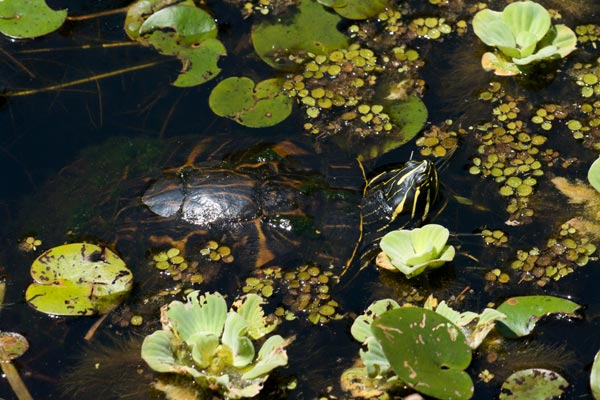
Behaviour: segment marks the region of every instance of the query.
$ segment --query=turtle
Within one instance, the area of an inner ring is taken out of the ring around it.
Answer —
[[[145,192],[141,198],[142,203],[164,223],[168,222],[187,227],[188,235],[219,238],[226,237],[253,267],[284,263],[294,258],[298,261],[310,260],[326,265],[341,266],[344,274],[357,258],[363,268],[374,255],[377,239],[388,230],[422,222],[427,218],[438,195],[439,180],[435,165],[429,160],[411,160],[383,171],[367,180],[362,164],[355,159],[347,159],[328,161],[308,146],[288,140],[276,142],[262,142],[245,147],[234,141],[227,141],[217,145],[215,150],[207,154],[207,148],[214,147],[219,139],[207,138],[191,148],[182,164],[165,168],[162,174]]]

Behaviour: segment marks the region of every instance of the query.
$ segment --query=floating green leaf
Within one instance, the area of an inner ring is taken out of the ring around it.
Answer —
[[[486,308],[480,315],[474,312],[468,311],[460,313],[447,305],[445,301],[441,301],[434,311],[445,317],[460,328],[465,336],[468,344],[472,349],[476,349],[495,326],[495,321],[505,318],[504,314],[494,309]]]
[[[360,20],[370,18],[376,16],[390,5],[387,0],[318,0],[318,2],[328,7],[332,7],[335,11],[337,13],[345,18],[356,20]]]
[[[590,385],[593,396],[595,400],[600,400],[600,351],[595,355],[591,371],[590,378]]]
[[[62,10],[56,11],[48,7],[44,0],[2,0],[0,3],[0,32],[8,36],[15,38],[32,38],[44,35],[57,30],[64,22],[67,16],[67,10]]]
[[[493,70],[498,75],[515,75],[521,72],[518,66],[522,66],[545,59],[565,57],[575,49],[577,40],[575,33],[569,28],[564,25],[552,26],[550,13],[541,5],[532,1],[523,1],[509,4],[502,12],[485,9],[478,12],[473,19],[473,28],[477,36],[487,45],[495,47],[500,50],[500,53],[484,53],[482,60],[482,66],[487,70]]]
[[[394,132],[383,137],[378,137],[378,141],[360,151],[359,160],[367,160],[375,158],[387,152],[397,148],[403,145],[414,138],[421,130],[427,121],[428,115],[428,111],[422,100],[417,95],[410,95],[406,99],[388,100],[383,99],[378,101],[384,106],[384,111],[389,115],[392,122],[398,128]]]
[[[236,312],[244,318],[247,322],[247,334],[254,340],[259,339],[271,332],[275,329],[277,325],[276,321],[268,321],[264,314],[262,306],[264,302],[263,298],[255,294],[251,293],[243,297],[241,301],[236,301],[233,306],[236,308]]]
[[[563,314],[572,317],[576,317],[575,312],[581,307],[577,304],[568,300],[552,296],[542,296],[526,296],[509,298],[500,305],[496,310],[506,315],[506,319],[499,322],[500,326],[508,329],[508,336],[516,336],[518,337],[528,335],[534,328],[537,321],[544,316],[551,314]]]
[[[217,115],[227,117],[242,125],[255,128],[272,126],[284,120],[290,115],[292,108],[292,100],[281,91],[282,79],[269,79],[255,84],[251,79],[244,77],[231,77],[222,81],[214,88],[209,97],[209,104],[211,108]]]
[[[189,0],[173,5],[173,1],[139,0],[129,8],[125,24],[125,29],[129,37],[146,46],[152,46],[164,55],[178,56],[183,65],[182,71],[173,85],[180,87],[187,87],[199,85],[217,76],[220,71],[218,61],[220,57],[226,55],[226,50],[223,44],[217,39],[217,27],[212,16],[202,9],[195,6],[194,2]]]
[[[40,255],[33,263],[30,271],[34,281],[26,290],[26,299],[31,306],[37,310],[49,314],[74,316],[100,314],[108,312],[118,305],[129,292],[132,286],[133,278],[130,270],[126,268],[125,263],[114,253],[107,248],[85,243],[74,243],[56,247],[49,250]]]
[[[438,224],[427,224],[422,227],[409,230],[402,229],[387,233],[380,241],[380,245],[385,257],[378,257],[377,263],[380,267],[395,271],[399,271],[405,274],[408,279],[418,275],[428,268],[435,268],[439,267],[445,263],[453,260],[455,254],[455,250],[453,246],[447,244],[449,233],[448,229]]]
[[[361,359],[365,365],[367,375],[371,378],[385,374],[389,371],[390,365],[384,354],[380,344],[376,339],[371,328],[373,321],[388,310],[395,309],[400,307],[397,302],[392,299],[384,299],[372,303],[363,314],[357,317],[351,327],[351,333],[355,340],[367,346],[367,350],[361,349],[359,353]]]
[[[287,364],[287,356],[285,348],[289,342],[277,335],[272,336],[265,340],[255,359],[255,347],[248,332],[250,327],[254,330],[259,324],[255,322],[249,323],[247,317],[264,319],[263,311],[254,309],[262,304],[262,300],[257,295],[249,295],[235,302],[233,307],[228,313],[225,300],[220,293],[209,293],[201,295],[197,290],[188,294],[186,303],[175,301],[161,308],[162,330],[155,332],[144,339],[141,351],[142,357],[151,368],[158,372],[179,374],[193,378],[196,384],[206,389],[219,390],[227,398],[253,397],[259,393],[270,372],[277,367]],[[192,386],[183,379],[176,385],[188,388]],[[262,326],[267,325],[263,319]],[[175,388],[170,386],[169,391]]]
[[[161,9],[153,14],[144,21],[139,30],[140,35],[148,34],[158,29],[164,29],[168,28],[173,30],[183,39],[185,44],[188,45],[210,38],[216,38],[217,34],[217,26],[213,19],[208,13],[201,9],[193,6],[181,5],[175,5],[173,6]]]
[[[553,371],[544,369],[535,368],[531,369],[521,370],[510,375],[502,385],[502,391],[498,397],[502,400],[544,400],[558,398],[562,395],[569,384],[561,375]]]
[[[588,171],[587,178],[589,182],[596,191],[600,192],[600,157],[593,162]]]
[[[252,33],[252,41],[257,54],[269,65],[277,69],[293,69],[297,64],[286,58],[288,54],[304,53],[309,52],[315,54],[328,54],[334,50],[347,47],[348,43],[347,37],[336,29],[337,24],[341,21],[340,17],[329,12],[314,0],[302,0],[297,9],[284,18],[280,18],[273,22],[263,21],[253,26]]]
[[[473,384],[471,379],[464,369],[470,364],[472,355],[470,347],[460,329],[445,318],[433,311],[415,307],[405,307],[391,310],[386,312],[377,320],[373,322],[372,329],[394,371],[404,382],[417,391],[439,399],[469,399],[473,394]]]

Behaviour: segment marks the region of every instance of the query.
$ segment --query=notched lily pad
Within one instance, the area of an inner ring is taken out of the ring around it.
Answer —
[[[218,64],[219,58],[226,55],[226,50],[224,46],[217,38],[217,26],[212,16],[188,0],[173,5],[174,0],[158,1],[139,0],[129,8],[125,23],[125,30],[129,37],[145,46],[151,46],[164,55],[177,56],[183,65],[180,75],[172,85],[180,87],[189,87],[199,85],[217,76],[220,71]]]
[[[392,368],[401,380],[417,391],[439,399],[469,399],[474,393],[473,383],[470,377],[464,370],[471,362],[472,353],[464,335],[459,328],[444,317],[431,310],[414,307],[405,307],[391,310],[384,313],[379,319],[374,321],[371,328],[375,336],[382,346],[384,353]]]
[[[255,50],[262,60],[274,68],[287,70],[296,68],[296,63],[290,61],[284,56],[291,54],[309,52],[315,54],[328,54],[332,51],[349,46],[346,36],[337,30],[337,25],[342,19],[338,16],[329,12],[314,0],[302,0],[297,9],[293,10],[288,16],[273,22],[264,21],[254,25],[252,31],[252,39]]]
[[[255,84],[251,79],[244,77],[230,77],[219,83],[213,90],[209,98],[209,104],[211,108],[217,115],[229,118],[247,127],[265,127],[272,126],[284,120],[290,115],[292,108],[292,100],[281,91],[282,81],[279,79],[269,79]]]
[[[534,328],[537,321],[544,316],[551,314],[562,314],[571,317],[579,317],[574,313],[580,309],[580,305],[568,300],[552,296],[540,296],[525,296],[509,298],[496,309],[507,317],[498,323],[502,329],[499,330],[509,336],[514,336],[518,337],[528,335]]]
[[[2,0],[0,3],[0,32],[8,36],[15,38],[33,38],[47,34],[56,30],[63,24],[67,16],[67,10],[54,10],[49,7],[44,0]]]
[[[565,378],[553,371],[545,369],[534,368],[518,371],[509,376],[502,385],[502,391],[498,398],[502,400],[544,400],[558,398],[562,395],[564,391],[569,385]]]
[[[37,310],[48,314],[72,316],[102,314],[111,310],[119,304],[131,289],[133,280],[132,274],[123,261],[109,249],[86,243],[74,243],[56,247],[49,250],[40,255],[33,263],[31,267],[31,275],[34,281],[27,289],[25,296],[28,303]]]

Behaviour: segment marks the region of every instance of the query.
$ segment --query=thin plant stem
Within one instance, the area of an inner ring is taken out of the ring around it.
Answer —
[[[108,16],[116,14],[126,13],[128,11],[128,7],[124,7],[118,9],[102,11],[94,13],[84,15],[76,16],[67,16],[67,20],[72,21],[80,21],[101,17]]]
[[[29,89],[20,91],[3,93],[2,95],[8,97],[14,97],[23,96],[62,89],[107,78],[127,73],[152,67],[164,62],[166,60],[161,60],[117,70],[105,73],[99,74],[93,76],[72,81],[35,89]]]

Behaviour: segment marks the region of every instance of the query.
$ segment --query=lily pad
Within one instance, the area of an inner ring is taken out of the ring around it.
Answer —
[[[219,83],[213,90],[209,98],[209,104],[211,108],[217,115],[229,118],[247,127],[265,127],[272,126],[284,120],[290,115],[292,108],[292,99],[281,92],[282,79],[269,79],[255,84],[251,79],[244,77],[230,77]]]
[[[464,370],[470,364],[472,355],[471,350],[461,330],[447,319],[433,311],[415,307],[404,307],[385,312],[380,319],[373,321],[372,329],[394,371],[400,379],[417,391],[439,399],[469,399],[474,393],[473,383],[470,377]]]
[[[139,30],[139,35],[150,33],[158,29],[171,29],[177,33],[184,41],[187,45],[217,36],[217,27],[212,16],[203,10],[197,7],[177,4],[173,6],[161,9],[153,14],[144,21]]]
[[[67,10],[60,10],[56,11],[48,7],[44,0],[4,0],[0,2],[0,32],[8,36],[15,38],[33,38],[47,34],[56,30],[63,24],[67,16]]]
[[[177,56],[183,65],[182,70],[173,85],[180,87],[189,87],[201,84],[217,76],[220,71],[218,64],[220,57],[227,55],[223,44],[217,39],[217,27],[212,16],[200,8],[196,7],[193,1],[186,1],[173,5],[173,1],[156,1],[140,0],[129,8],[125,23],[125,29],[129,37],[145,46],[152,46],[164,55]]]
[[[18,333],[10,332],[0,332],[0,345],[1,353],[0,362],[7,362],[19,357],[27,351],[29,347],[29,343],[25,337]]]
[[[550,370],[535,368],[518,371],[509,376],[502,385],[502,391],[498,397],[502,400],[546,400],[560,397],[569,384],[560,374]]]
[[[332,7],[335,12],[347,19],[362,20],[376,16],[390,5],[387,0],[318,0],[318,2],[328,7]]]
[[[294,69],[297,65],[286,58],[278,56],[283,55],[309,52],[315,54],[328,54],[334,50],[347,47],[348,43],[347,37],[337,29],[337,25],[342,19],[338,16],[329,12],[314,0],[302,0],[295,11],[286,17],[280,18],[273,22],[264,21],[254,25],[252,31],[252,42],[259,57],[273,68],[287,70]]]
[[[27,289],[25,296],[28,303],[37,310],[48,314],[74,316],[100,314],[106,313],[116,307],[131,290],[133,279],[131,271],[127,269],[124,262],[114,253],[108,249],[86,243],[74,243],[56,247],[49,250],[40,255],[33,263],[31,267],[31,275],[34,281]]]
[[[500,305],[496,310],[506,315],[506,318],[499,322],[500,327],[508,329],[507,336],[514,336],[519,337],[528,335],[534,328],[537,321],[544,316],[551,314],[562,314],[571,317],[576,317],[575,312],[581,307],[577,304],[568,300],[552,296],[542,296],[526,296],[509,298]],[[505,329],[500,329],[503,334]]]
[[[373,159],[387,152],[397,148],[403,145],[414,138],[421,130],[427,121],[428,116],[428,112],[427,108],[421,99],[415,95],[410,95],[406,99],[390,100],[380,100],[385,112],[389,115],[392,122],[397,128],[396,133],[380,137],[377,142],[361,150],[359,156],[360,161],[365,160]]]

